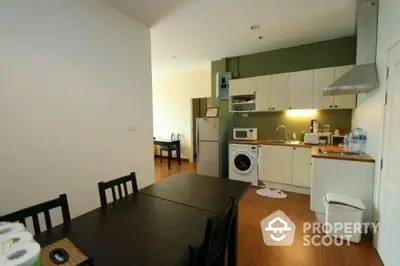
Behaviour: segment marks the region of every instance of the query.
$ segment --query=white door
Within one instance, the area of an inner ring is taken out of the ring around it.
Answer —
[[[302,71],[290,73],[290,80],[289,84],[290,94],[290,98],[289,96],[290,101],[289,108],[292,109],[313,109],[313,78],[314,70],[308,70],[306,71]]]
[[[378,251],[385,265],[390,266],[398,265],[400,258],[400,254],[398,251],[398,247],[400,236],[400,168],[398,156],[400,149],[400,140],[399,136],[400,128],[399,118],[400,110],[400,41],[396,45],[389,50],[389,76],[387,82],[388,103],[387,104],[385,114],[384,155],[384,160],[381,185],[380,190],[379,204],[381,216],[380,219],[381,225],[378,240]]]
[[[325,68],[321,69],[316,69],[314,72],[314,103],[313,107],[316,109],[332,109],[334,106],[334,97],[332,96],[324,96],[323,94],[323,90],[334,82],[335,78],[335,68]]]
[[[198,139],[201,141],[219,141],[219,123],[218,118],[199,118],[198,121]]]
[[[279,183],[287,184],[291,184],[292,164],[292,147],[281,146],[267,145],[262,145],[259,149],[259,179],[261,180]]]
[[[272,89],[271,107],[273,111],[277,111],[288,110],[289,108],[289,73],[284,73],[282,74],[278,74],[272,75],[271,89]]]
[[[356,108],[356,101],[357,95],[355,94],[352,94],[348,95],[338,95],[334,96],[334,107],[337,109],[351,109]],[[353,65],[337,67],[335,67],[335,80],[339,79],[341,77],[353,68]]]
[[[218,177],[220,176],[219,165],[220,164],[219,159],[219,144],[218,142],[214,142],[200,141],[198,145],[197,172],[199,174],[210,176]]]
[[[298,186],[310,188],[311,186],[311,148],[295,147],[293,149],[293,157],[292,180],[292,184]]]
[[[246,78],[230,80],[229,87],[229,94],[230,96],[241,95],[255,94],[257,90],[257,77],[254,77],[250,78]]]
[[[262,76],[258,77],[257,85],[256,102],[256,110],[259,111],[271,111],[271,104],[270,104],[272,96],[271,92],[272,92],[271,86],[272,76],[270,75],[265,75],[267,76]]]

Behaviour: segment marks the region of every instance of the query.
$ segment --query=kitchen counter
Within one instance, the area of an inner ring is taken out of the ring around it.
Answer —
[[[233,140],[229,142],[232,144],[236,144],[255,145],[268,145],[283,146],[302,147],[306,147],[321,146],[319,145],[306,144],[301,142],[296,144],[288,142],[281,143],[269,142],[266,140]]]
[[[340,154],[345,151],[344,150],[343,148],[338,146],[332,145],[320,145],[315,147],[314,148],[313,146],[311,155],[314,158],[332,159],[339,160],[356,161],[363,162],[374,163],[375,161],[372,157],[367,154],[363,153],[359,155],[352,155]],[[320,148],[323,151],[333,151],[338,153],[336,154],[327,154],[319,152]]]
[[[366,154],[356,155],[350,155],[340,154],[341,152],[345,152],[343,148],[336,145],[323,145],[319,144],[319,145],[306,144],[301,142],[296,144],[288,142],[280,143],[269,142],[266,140],[233,140],[229,142],[232,144],[261,145],[270,145],[281,146],[304,147],[311,147],[312,150],[311,155],[314,158],[332,159],[337,160],[357,161],[364,162],[374,163],[376,161],[372,157]],[[322,150],[338,152],[337,154],[327,154],[319,152],[320,148]]]

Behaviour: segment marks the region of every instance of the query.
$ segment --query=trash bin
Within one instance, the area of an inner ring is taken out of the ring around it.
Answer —
[[[327,193],[325,197],[325,207],[326,213],[325,222],[325,233],[331,236],[341,238],[352,242],[359,243],[361,239],[362,234],[365,229],[362,224],[363,220],[363,214],[366,208],[362,201],[359,199],[353,198],[346,195],[343,195],[331,193]]]

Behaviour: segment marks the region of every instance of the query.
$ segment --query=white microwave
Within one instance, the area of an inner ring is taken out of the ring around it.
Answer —
[[[258,138],[258,133],[257,128],[234,128],[233,131],[233,139],[236,140],[257,140]]]

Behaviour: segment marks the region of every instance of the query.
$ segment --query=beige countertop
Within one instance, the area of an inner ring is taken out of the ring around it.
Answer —
[[[281,143],[277,143],[269,142],[266,140],[233,140],[229,143],[236,144],[259,145],[272,145],[281,146],[304,147],[311,147],[312,151],[311,152],[312,157],[315,158],[331,159],[340,160],[354,161],[374,163],[376,161],[372,157],[366,154],[356,155],[352,155],[340,154],[345,151],[343,148],[336,145],[318,145],[306,144],[302,143],[294,144],[289,142]],[[327,154],[319,152],[320,150],[325,151],[334,151],[339,153],[337,154]]]

